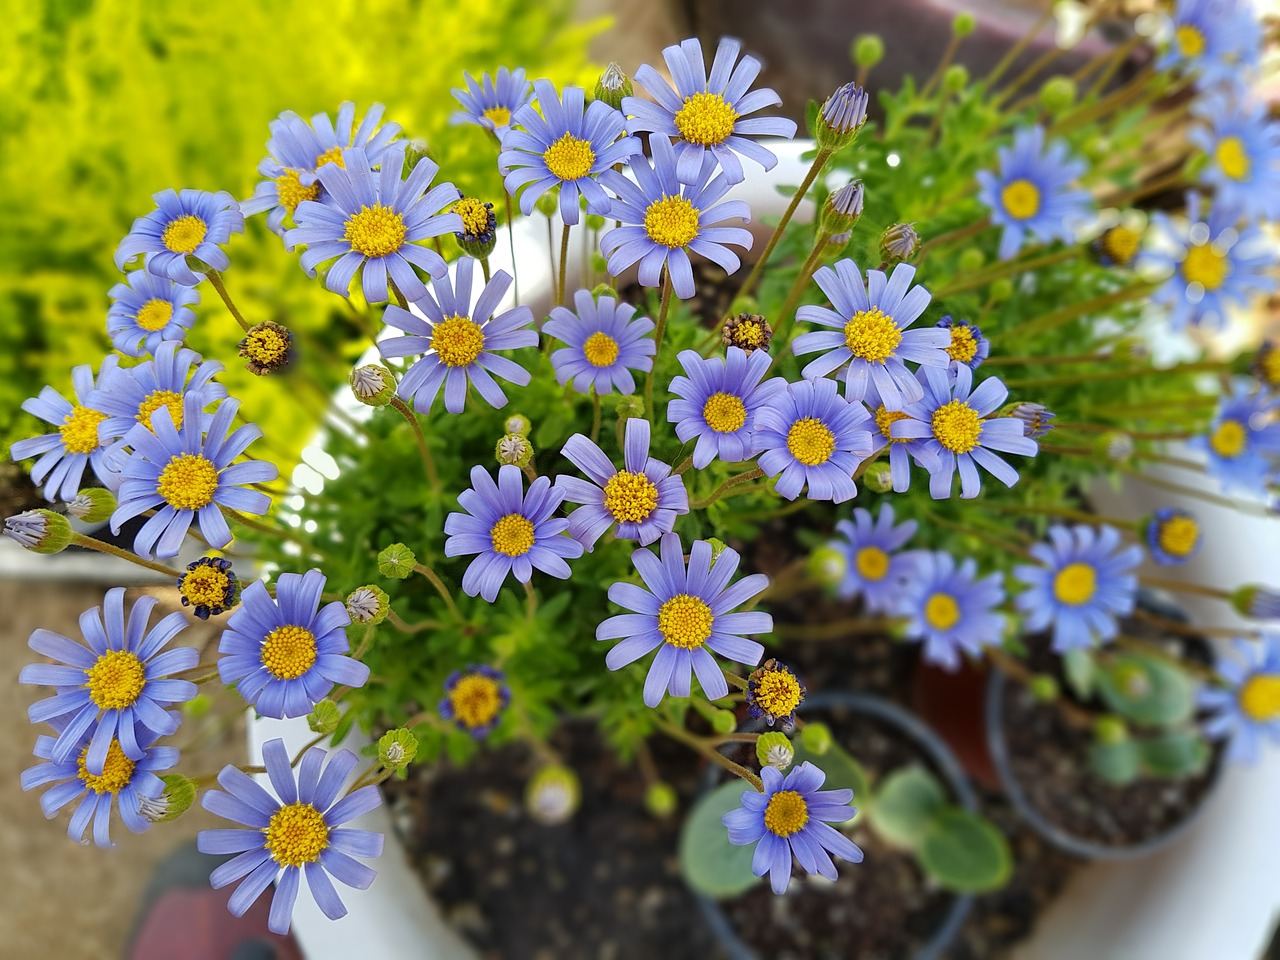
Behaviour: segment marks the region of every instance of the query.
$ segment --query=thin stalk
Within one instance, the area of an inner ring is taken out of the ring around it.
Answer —
[[[1134,469],[1122,467],[1123,472],[1147,484],[1169,492],[1198,498],[1206,502],[1238,511],[1242,509],[1244,503],[1206,491],[1165,480]]]
[[[489,259],[488,257],[483,257],[480,262],[481,262],[483,277],[486,284],[490,283],[491,277],[491,269]]]
[[[739,485],[764,476],[764,471],[756,467],[755,469],[741,473],[727,479],[706,499],[693,501],[690,505],[690,510],[699,510],[715,503],[734,487]]]
[[[412,428],[428,480],[434,492],[438,494],[442,491],[441,481],[432,455],[427,444],[421,424],[413,410],[402,400],[398,397],[392,397],[390,405],[396,409]]]
[[[1205,585],[1189,582],[1144,576],[1139,576],[1139,582],[1144,586],[1164,590],[1174,593],[1190,593],[1215,599],[1230,602],[1232,598],[1231,592]]]
[[[673,282],[669,271],[664,268],[660,308],[659,314],[654,335],[655,346],[654,367],[646,376],[645,391],[645,414],[650,423],[654,422],[653,409],[653,399],[654,383],[657,373],[673,291]]]
[[[953,32],[951,36],[941,58],[933,72],[919,92],[918,97],[922,100],[928,99],[932,94],[933,90],[940,82],[955,55],[962,38]]]
[[[1141,376],[1213,371],[1219,371],[1225,368],[1221,361],[1198,361],[1178,364],[1165,368],[1145,367],[1133,367],[1116,370],[1098,370],[1067,376],[1040,378],[1012,379],[1005,382],[1010,389],[1023,387],[1069,386],[1088,382],[1128,380]]]
[[[245,332],[251,331],[252,327],[243,316],[232,300],[226,288],[218,271],[211,269],[206,275],[214,288],[231,314]]]
[[[935,295],[938,299],[981,287],[997,279],[1022,273],[1074,259],[1082,252],[1079,247],[1073,246],[1032,259],[1003,263],[978,272],[941,288]]]
[[[457,622],[461,623],[465,621],[448,588],[443,581],[433,569],[419,561],[414,564],[414,570],[426,578],[433,586]]]
[[[515,304],[519,305],[520,301],[518,275],[514,236],[514,227],[512,201],[511,194],[504,191],[504,196],[506,211],[506,222],[508,229],[509,246],[512,263],[513,287]]]
[[[592,443],[597,443],[601,424],[602,415],[601,406],[601,401],[593,383],[590,389],[590,394],[593,407],[593,416],[590,436]]]
[[[759,776],[720,753],[709,741],[690,733],[679,726],[659,716],[656,720],[657,728],[671,738],[684,744],[748,782],[759,791],[763,792],[763,784]]]
[[[1028,551],[1022,547],[995,536],[980,528],[968,526],[950,521],[931,511],[926,511],[931,521],[941,526],[963,534],[972,535],[998,548],[1017,556],[1030,560],[1034,559]]]
[[[784,340],[782,335],[794,318],[798,303],[808,286],[821,258],[820,251],[830,235],[820,234],[816,243],[803,264],[782,306],[777,314],[772,342],[773,358],[765,376],[771,375],[785,355],[789,340]]]
[[[535,619],[538,608],[538,602],[536,593],[529,582],[526,581],[522,583],[526,597],[526,612],[527,620],[531,622]]]
[[[559,267],[556,306],[563,306],[565,299],[569,244],[571,229],[570,224],[565,224],[563,228],[560,249]]]
[[[295,768],[307,751],[317,746],[331,734],[319,734],[301,747],[293,758],[290,763],[290,768]]]
[[[182,572],[162,564],[146,560],[116,546],[79,533],[73,533],[72,544],[116,557],[165,575],[169,576],[177,580],[183,576]]]
[[[388,279],[388,285],[391,292],[398,305],[403,309],[408,310],[409,306],[408,301],[393,280]]]
[[[1014,326],[997,335],[1006,338],[1016,335],[1024,337],[1032,333],[1041,333],[1055,328],[1080,317],[1113,306],[1144,298],[1156,287],[1152,283],[1138,283],[1114,292],[1073,304]]]
[[[978,221],[934,237],[924,243],[920,248],[915,259],[917,264],[921,262],[927,253],[935,248],[968,238],[982,232],[990,225],[989,219],[985,217]]]
[[[1026,666],[999,648],[991,646],[983,647],[983,652],[989,662],[1007,676],[1026,686],[1030,686],[1034,681],[1036,675]],[[1082,729],[1089,729],[1094,725],[1094,719],[1092,715],[1061,696],[1054,701],[1055,706],[1070,725]]]
[[[1010,48],[987,76],[982,81],[989,90],[996,82],[1012,65],[1027,47],[1052,19],[1052,9],[1046,9],[1030,30],[1023,34],[1015,44]]]

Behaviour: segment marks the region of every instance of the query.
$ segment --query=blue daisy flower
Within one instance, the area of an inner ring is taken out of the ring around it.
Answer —
[[[1199,549],[1202,538],[1202,529],[1196,517],[1187,511],[1178,508],[1164,507],[1156,510],[1146,523],[1145,533],[1149,554],[1156,563],[1163,565],[1177,565],[1187,562]]]
[[[1235,658],[1220,658],[1215,669],[1226,686],[1205,686],[1197,695],[1198,708],[1212,714],[1203,721],[1204,734],[1214,739],[1229,739],[1225,758],[1232,762],[1252,764],[1259,760],[1261,742],[1267,738],[1274,744],[1280,744],[1280,636],[1265,635],[1258,640],[1236,639],[1231,646]]]
[[[790,500],[796,499],[807,484],[809,500],[828,500],[838,503],[852,499],[858,492],[853,476],[861,462],[871,455],[870,416],[861,403],[840,398],[837,385],[833,380],[819,379],[793,383],[756,412],[753,446],[760,469],[769,477],[779,477],[774,488],[780,495]]]
[[[100,482],[113,491],[119,486],[118,465],[113,462],[100,438],[99,428],[108,415],[92,407],[91,398],[97,392],[91,366],[83,365],[72,369],[72,381],[76,403],[72,404],[50,386],[43,387],[37,397],[24,400],[21,409],[56,427],[57,432],[14,442],[9,452],[15,461],[39,456],[30,473],[33,484],[42,485],[46,501],[72,501],[80,488],[86,466],[90,467]],[[102,366],[98,379],[110,378],[117,366],[118,357],[108,355]]]
[[[440,716],[477,739],[483,738],[494,729],[510,699],[511,695],[502,671],[484,664],[470,664],[464,670],[451,672],[444,684],[445,694],[439,705]]]
[[[230,267],[230,259],[220,245],[228,243],[232,233],[243,233],[244,216],[234,198],[224,190],[214,193],[191,189],[166,189],[152,196],[158,209],[135,220],[131,229],[118,246],[114,258],[116,268],[123,271],[127,263],[139,254],[143,255],[145,269],[157,277],[166,277],[181,285],[196,286],[202,278],[189,265],[188,258],[193,257],[202,264],[217,271],[224,271]]]
[[[1280,124],[1270,121],[1264,104],[1258,101],[1246,102],[1219,91],[1196,102],[1192,111],[1205,124],[1194,126],[1187,134],[1187,139],[1207,155],[1209,162],[1201,175],[1201,180],[1215,191],[1215,203],[1237,212],[1246,220],[1272,220],[1280,218]]]
[[[959,668],[962,652],[979,657],[984,646],[1000,644],[1006,618],[995,610],[1004,602],[1005,596],[999,573],[980,578],[976,575],[976,561],[969,557],[958,564],[949,553],[919,551],[914,559],[913,569],[899,590],[897,607],[893,612],[906,619],[904,634],[908,638],[923,641],[923,659],[951,672]]]
[[[616,391],[623,395],[634,394],[636,387],[632,371],[650,373],[657,347],[650,335],[654,329],[654,322],[646,317],[635,317],[636,308],[604,294],[597,301],[589,290],[578,290],[574,296],[576,312],[563,307],[553,307],[542,331],[567,345],[551,354],[551,361],[558,382],[562,385],[572,381],[575,390],[586,395],[593,387],[598,396]]]
[[[110,740],[100,774],[91,774],[87,768],[88,744],[81,746],[77,757],[56,761],[51,758],[59,739],[43,735],[37,740],[33,755],[45,762],[24,770],[20,776],[23,791],[57,782],[40,799],[41,808],[47,818],[53,818],[63,807],[78,801],[68,824],[67,837],[82,843],[91,824],[93,842],[100,847],[112,847],[109,831],[112,812],[116,811],[124,824],[132,833],[144,833],[152,823],[144,813],[144,805],[160,797],[165,785],[156,773],[175,767],[179,759],[179,749],[168,746],[152,746],[155,738],[141,730],[140,755],[135,761],[126,756],[119,741]]]
[[[28,712],[31,722],[65,722],[48,758],[57,763],[66,763],[93,733],[85,758],[89,774],[101,775],[110,745],[117,742],[128,760],[139,761],[146,755],[143,744],[175,732],[180,724],[179,714],[167,712],[170,707],[193,699],[197,692],[196,684],[170,676],[195,667],[200,659],[195,648],[182,647],[161,651],[188,623],[181,613],[170,613],[148,631],[146,625],[158,601],[153,597],[140,597],[132,607],[126,623],[124,587],[108,590],[101,611],[95,607],[82,614],[79,622],[87,646],[47,630],[37,629],[28,640],[32,649],[57,663],[29,664],[22,669],[18,682],[55,687],[56,694],[32,705]]]
[[[676,140],[677,171],[682,182],[695,183],[708,156],[721,168],[732,185],[745,179],[739,153],[770,171],[778,161],[775,155],[756,141],[756,137],[794,138],[797,127],[794,121],[779,117],[748,117],[762,108],[781,105],[781,98],[770,88],[749,89],[763,65],[752,56],[739,57],[741,41],[727,37],[720,39],[708,77],[701,41],[691,38],[662,50],[674,83],[674,90],[651,65],[643,65],[636,71],[635,82],[655,99],[656,104],[636,97],[624,97],[620,109],[629,116],[626,129],[631,133],[647,132]]]
[[[317,113],[309,122],[292,111],[285,111],[269,124],[268,155],[258,165],[259,174],[267,178],[256,185],[253,197],[241,202],[240,207],[246,216],[269,210],[267,223],[272,232],[283,235],[287,218],[292,216],[301,202],[318,200],[322,189],[316,174],[319,167],[327,163],[345,166],[343,151],[349,147],[361,147],[371,168],[378,168],[389,145],[401,131],[400,124],[392,122],[380,125],[385,109],[382,104],[374,102],[356,127],[354,102],[341,103],[335,123],[327,113]]]
[[[478,595],[492,604],[509,573],[520,583],[528,584],[535,568],[554,577],[567,580],[571,571],[565,559],[576,559],[584,553],[583,545],[572,537],[561,535],[569,528],[569,520],[552,517],[564,497],[547,476],[534,479],[526,493],[523,488],[523,475],[517,466],[504,465],[499,468],[497,484],[481,465],[471,469],[472,487],[458,495],[458,502],[465,512],[450,512],[445,521],[445,556],[477,555],[463,575],[462,588],[469,597]]]
[[[676,424],[676,434],[683,444],[697,437],[691,464],[699,470],[716,458],[733,464],[748,459],[752,453],[752,435],[757,411],[787,389],[787,381],[779,376],[765,381],[772,360],[765,351],[757,350],[749,354],[735,346],[729,346],[725,358],[704,358],[695,350],[682,351],[677,357],[687,376],[677,376],[671,382],[669,391],[679,397],[668,404],[667,420]]]
[[[1024,614],[1027,633],[1053,629],[1052,649],[1059,653],[1088,648],[1118,635],[1117,617],[1132,613],[1138,579],[1131,571],[1143,560],[1140,546],[1121,547],[1120,533],[1113,527],[1067,526],[1055,525],[1048,530],[1049,543],[1032,544],[1029,551],[1039,565],[1018,565],[1013,575],[1027,587],[1015,599],[1016,607]]]
[[[156,509],[135,537],[134,550],[141,556],[175,557],[194,520],[211,548],[219,549],[231,541],[231,534],[221,507],[257,515],[265,514],[271,499],[261,491],[245,489],[243,485],[275,481],[279,472],[273,463],[257,460],[233,463],[262,432],[256,425],[246,424],[227,435],[240,404],[233,398],[220,403],[206,431],[202,430],[202,396],[189,392],[184,399],[184,423],[176,430],[167,405],[159,407],[148,424],[136,423],[123,440],[134,451],[122,465],[117,507],[109,521],[115,534],[127,520]]]
[[[890,432],[894,439],[905,438],[922,447],[922,455],[934,457],[937,466],[931,470],[930,493],[935,500],[951,497],[954,476],[958,468],[961,481],[961,498],[970,499],[977,496],[981,489],[979,466],[1010,488],[1019,480],[1018,471],[992,451],[1035,457],[1039,449],[1036,441],[1026,436],[1023,422],[1018,418],[990,416],[1005,402],[1009,391],[997,377],[990,377],[973,389],[972,372],[967,365],[956,364],[950,373],[935,367],[921,367],[925,390],[924,400],[907,406],[908,417],[891,423]]]
[[[163,341],[182,341],[197,318],[191,306],[199,302],[199,293],[196,288],[179,284],[165,277],[158,277],[144,270],[135,270],[128,274],[125,281],[112,286],[107,294],[113,302],[106,315],[107,331],[115,349],[128,356],[138,358],[155,353]]]
[[[931,473],[938,469],[939,462],[937,456],[925,445],[905,437],[893,437],[892,425],[899,420],[909,419],[910,415],[902,410],[891,410],[880,397],[875,385],[872,381],[868,386],[863,401],[874,421],[875,429],[870,430],[872,442],[872,454],[877,455],[887,448],[890,467],[890,478],[893,491],[899,493],[904,492],[910,488],[912,460]]]
[[[467,89],[453,88],[451,93],[464,109],[453,113],[450,118],[450,124],[474,124],[493,132],[501,143],[511,126],[513,117],[525,106],[532,102],[532,91],[523,68],[509,69],[501,66],[493,77],[486,71],[478,82],[470,73],[464,72],[464,79]]]
[[[953,364],[963,364],[975,371],[988,357],[990,352],[990,343],[982,334],[980,328],[967,320],[953,318],[949,315],[945,315],[935,325],[946,330],[950,333],[950,343],[944,349]]]
[[[657,287],[661,282],[662,268],[667,268],[676,297],[686,300],[695,294],[689,253],[695,253],[721,266],[729,275],[739,270],[740,260],[727,244],[750,250],[752,243],[751,231],[735,226],[715,226],[729,220],[750,221],[750,208],[744,200],[721,201],[731,186],[727,176],[715,175],[716,161],[709,155],[698,173],[686,183],[677,178],[675,151],[665,136],[651,137],[652,164],[638,157],[629,165],[634,181],[616,171],[606,170],[600,181],[616,195],[608,215],[623,225],[604,232],[599,243],[611,276],[617,276],[638,261],[638,279],[642,286]]]
[[[895,527],[895,511],[889,503],[883,503],[875,520],[867,509],[857,508],[853,511],[853,520],[840,520],[834,529],[844,538],[831,544],[847,556],[845,574],[837,588],[838,596],[845,601],[860,597],[868,613],[889,614],[895,610],[905,580],[913,570],[918,551],[900,552],[917,531],[918,523],[908,519]]]
[[[689,502],[682,477],[671,473],[672,467],[649,456],[651,428],[646,418],[634,417],[626,421],[623,449],[624,469],[618,470],[595,442],[580,434],[571,435],[562,448],[562,455],[586,474],[589,480],[566,476],[556,477],[556,488],[566,502],[581,504],[569,517],[569,534],[589,551],[606,531],[616,523],[615,534],[619,539],[637,540],[645,546],[672,530],[677,516],[689,513]]]
[[[337,600],[320,607],[326,576],[314,568],[305,574],[285,573],[278,575],[274,600],[262,581],[256,581],[242,592],[240,608],[229,617],[219,643],[218,674],[225,686],[234,684],[239,694],[264,717],[281,718],[304,716],[338,684],[360,688],[370,676],[368,666],[346,655],[350,651],[345,629],[352,622],[344,604]]]
[[[1208,87],[1223,84],[1234,86],[1257,65],[1260,56],[1261,40],[1260,24],[1250,4],[1241,0],[1177,0],[1174,11],[1167,23],[1171,41],[1156,61],[1156,68],[1162,70],[1177,70],[1195,75],[1199,86]]]
[[[853,793],[851,789],[821,790],[827,775],[811,762],[805,761],[785,775],[772,766],[761,767],[763,793],[750,789],[743,792],[740,806],[722,817],[730,842],[739,846],[756,844],[751,870],[758,878],[769,872],[773,893],[780,895],[786,892],[792,873],[793,857],[806,873],[820,875],[833,881],[838,877],[830,853],[854,864],[863,861],[863,851],[847,837],[828,824],[850,821],[858,811],[851,804]]]
[[[530,326],[534,319],[530,307],[520,306],[495,315],[513,278],[503,270],[496,271],[472,304],[476,260],[463,256],[456,263],[453,283],[446,272],[432,281],[434,294],[426,289],[412,301],[418,315],[391,303],[385,310],[384,321],[408,335],[381,340],[378,347],[385,358],[420,356],[403,376],[396,391],[422,413],[428,412],[443,387],[446,411],[460,414],[465,408],[468,383],[473,384],[486,402],[499,409],[508,399],[493,374],[521,387],[530,383],[530,373],[511,359],[497,355],[496,351],[538,346],[538,335]]]
[[[923,398],[923,391],[916,377],[905,367],[904,360],[945,368],[951,362],[946,350],[952,338],[948,330],[927,328],[903,332],[920,317],[932,298],[923,286],[910,287],[916,267],[899,263],[889,278],[880,270],[868,270],[866,286],[855,262],[845,259],[817,271],[814,278],[835,309],[806,304],[796,312],[796,321],[816,323],[836,330],[807,332],[795,338],[792,351],[798,356],[825,350],[822,356],[805,365],[803,376],[810,379],[822,377],[846,365],[846,398],[862,401],[871,382],[889,409],[899,410],[904,403]]]
[[[1071,157],[1066,143],[1058,139],[1045,146],[1045,129],[1039,125],[1015,131],[1013,146],[999,148],[999,172],[978,171],[979,198],[990,210],[991,223],[1003,227],[998,256],[1001,260],[1011,258],[1022,248],[1028,236],[1041,243],[1049,243],[1058,239],[1072,243],[1077,229],[1093,211],[1092,197],[1087,191],[1070,189],[1069,185],[1080,178],[1088,168],[1085,161]]]
[[[550,80],[541,79],[534,82],[540,114],[531,103],[520,107],[511,120],[514,127],[503,136],[499,164],[507,192],[515,197],[518,191],[521,213],[530,215],[538,198],[549,189],[560,186],[560,216],[565,225],[576,225],[579,218],[579,194],[586,198],[588,212],[603,216],[610,213],[610,200],[597,180],[601,173],[641,152],[642,147],[637,138],[626,136],[624,116],[600,100],[585,104],[585,90],[572,86],[566,87],[561,98]]]
[[[1262,492],[1273,469],[1273,461],[1280,452],[1280,423],[1274,422],[1275,411],[1280,408],[1280,398],[1264,391],[1255,391],[1245,380],[1236,383],[1231,393],[1221,398],[1218,410],[1206,434],[1187,441],[1190,448],[1203,451],[1206,456],[1209,473],[1217,478],[1224,488],[1254,492]]]
[[[282,740],[276,738],[262,745],[263,762],[275,796],[235,766],[226,765],[217,777],[222,790],[210,790],[202,797],[202,806],[210,812],[248,828],[212,829],[199,832],[196,845],[201,852],[214,855],[237,854],[210,873],[210,884],[216,890],[241,880],[226,904],[232,915],[241,916],[275,880],[268,922],[270,932],[287,935],[303,872],[315,902],[329,920],[341,919],[347,911],[330,878],[356,889],[367,890],[377,873],[355,858],[376,858],[382,854],[384,839],[380,833],[342,826],[378,807],[383,802],[376,786],[369,785],[343,793],[343,789],[358,763],[357,755],[344,749],[328,753],[318,746],[305,751],[295,770]]]
[[[611,601],[632,612],[608,618],[597,627],[596,640],[622,639],[606,655],[606,666],[615,671],[659,648],[647,675],[642,699],[648,707],[657,707],[666,692],[677,697],[690,697],[692,675],[696,674],[705,696],[713,701],[729,695],[727,682],[712,653],[752,667],[759,663],[764,647],[743,635],[771,632],[772,616],[760,611],[732,612],[768,587],[768,577],[753,573],[728,586],[741,561],[737,552],[726,547],[714,560],[711,543],[697,540],[690,548],[687,570],[679,535],[669,532],[660,540],[660,557],[644,548],[635,551],[631,558],[646,588],[625,581],[612,584],[608,594]]]
[[[462,219],[454,212],[446,212],[461,195],[451,182],[429,187],[439,165],[422,157],[404,180],[402,176],[405,145],[398,141],[386,147],[379,171],[375,172],[365,151],[357,146],[343,150],[343,165],[324,163],[315,173],[324,191],[317,200],[301,200],[294,212],[295,227],[283,234],[289,248],[306,243],[300,262],[308,276],[315,276],[317,266],[337,258],[327,270],[324,283],[331,292],[347,297],[356,272],[360,270],[363,295],[370,304],[390,300],[392,285],[409,301],[420,299],[427,290],[415,271],[415,266],[436,278],[448,269],[441,255],[419,243],[463,230]]]

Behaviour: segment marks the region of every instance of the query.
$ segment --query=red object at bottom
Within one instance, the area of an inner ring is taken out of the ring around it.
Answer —
[[[948,672],[921,660],[917,665],[912,682],[913,708],[947,743],[973,780],[986,789],[999,790],[1000,780],[988,750],[985,720],[987,673],[972,666],[966,659],[956,672]]]
[[[235,917],[226,909],[231,890],[217,891],[210,889],[176,889],[160,895],[149,910],[127,955],[127,960],[229,960],[238,947],[251,943],[261,943],[275,950],[275,960],[304,960],[294,938],[277,936],[268,931],[270,896],[260,897],[242,917]]]

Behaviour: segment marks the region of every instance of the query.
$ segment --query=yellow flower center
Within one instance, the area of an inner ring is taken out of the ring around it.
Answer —
[[[932,419],[932,429],[935,437],[942,446],[953,453],[960,454],[969,452],[978,445],[981,429],[981,421],[976,411],[966,403],[958,400],[953,400],[935,410]]]
[[[929,626],[936,630],[947,630],[954,626],[960,618],[960,611],[958,603],[953,596],[943,593],[935,593],[930,596],[924,607],[924,619]]]
[[[619,343],[612,337],[600,331],[594,333],[584,342],[583,349],[584,355],[590,364],[596,367],[606,367],[615,363],[619,354]]]
[[[335,146],[326,150],[316,157],[315,166],[317,169],[327,163],[334,163],[339,167],[345,169],[345,162],[343,154],[344,146]]]
[[[98,794],[114,794],[128,786],[131,781],[135,766],[134,762],[125,756],[118,740],[112,739],[109,746],[101,775],[94,775],[87,771],[87,745],[81,752],[78,759],[78,776],[88,789]]]
[[[1230,271],[1230,264],[1227,257],[1217,251],[1209,244],[1195,244],[1187,251],[1182,266],[1184,276],[1188,283],[1198,283],[1207,291],[1215,291],[1221,287]]]
[[[658,616],[658,628],[667,643],[683,649],[696,649],[710,637],[714,618],[710,608],[702,599],[686,594],[679,594],[667,600],[661,605]]]
[[[106,414],[78,405],[65,418],[59,430],[62,444],[69,453],[88,454],[98,449],[99,445],[98,425],[107,418]]]
[[[402,215],[394,210],[376,202],[372,207],[364,206],[347,220],[344,231],[344,238],[354,250],[366,257],[375,258],[386,256],[400,249],[405,242],[406,228]]]
[[[880,581],[887,573],[890,566],[890,557],[886,551],[874,546],[860,548],[855,555],[855,567],[860,576],[867,580]]]
[[[1190,555],[1198,543],[1200,532],[1198,524],[1193,518],[1183,515],[1175,515],[1164,522],[1158,532],[1158,543],[1163,551],[1175,557],[1184,557]]]
[[[753,692],[756,704],[775,718],[790,716],[799,705],[803,698],[802,690],[796,677],[787,670],[770,670],[761,674],[755,682]]]
[[[1246,446],[1247,432],[1244,425],[1239,421],[1232,419],[1224,419],[1214,430],[1209,438],[1209,444],[1214,453],[1220,457],[1227,459],[1232,459],[1241,455]]]
[[[498,682],[491,678],[480,674],[469,674],[459,679],[448,695],[455,719],[463,726],[470,729],[476,729],[488,726],[499,713],[502,703],[501,691]]]
[[[1106,231],[1102,236],[1101,241],[1102,249],[1111,260],[1120,265],[1127,265],[1137,253],[1141,242],[1141,235],[1138,231],[1122,226],[1116,226]]]
[[[274,860],[283,866],[296,868],[317,861],[329,844],[329,828],[320,812],[312,804],[293,803],[283,806],[273,814],[265,831],[264,849],[268,850]]]
[[[1239,137],[1230,136],[1222,139],[1215,147],[1215,159],[1225,174],[1233,180],[1242,181],[1249,177],[1251,166],[1251,161],[1242,141]]]
[[[174,456],[159,474],[157,492],[175,509],[197,510],[212,502],[218,483],[218,470],[212,462],[199,454],[182,454]]]
[[[743,401],[737,396],[722,392],[718,392],[708,397],[704,404],[703,413],[704,420],[713,431],[720,433],[732,433],[742,428],[745,423],[747,413]]]
[[[511,112],[507,107],[499,106],[495,106],[484,110],[483,117],[491,121],[495,127],[502,127],[509,126],[511,117]]]
[[[646,209],[644,226],[647,234],[655,243],[671,248],[684,247],[697,237],[699,229],[699,210],[684,198],[664,195],[661,199],[655,200]]]
[[[202,565],[188,572],[183,579],[180,588],[180,593],[193,607],[220,607],[226,599],[231,580],[226,573],[212,566]]]
[[[490,537],[493,550],[510,557],[522,556],[530,551],[535,541],[535,526],[529,519],[519,513],[513,513],[500,518],[491,529]]]
[[[787,442],[788,450],[797,461],[808,466],[815,466],[828,462],[835,449],[835,437],[832,431],[818,419],[809,417],[800,419],[794,422],[788,431]]]
[[[749,320],[739,323],[733,331],[732,338],[735,345],[746,348],[757,349],[765,343],[765,334],[763,328],[758,322]]]
[[[167,407],[175,429],[181,429],[184,422],[184,408],[183,397],[176,392],[159,389],[147,395],[140,405],[134,419],[145,425],[154,432],[151,426],[151,417],[154,412],[163,407]]]
[[[623,470],[618,472],[607,481],[604,488],[604,506],[617,522],[641,522],[647,519],[658,506],[658,490],[656,485],[641,472],[632,472]]]
[[[451,367],[465,366],[475,361],[483,349],[485,337],[481,328],[468,317],[456,314],[447,317],[439,323],[433,326],[431,345],[441,362]]]
[[[1280,675],[1270,674],[1260,674],[1248,678],[1239,690],[1238,700],[1241,711],[1254,722],[1266,722],[1280,719]]]
[[[575,181],[589,175],[597,157],[589,142],[566,133],[547,148],[543,155],[547,168],[552,175],[563,181]]]
[[[173,305],[170,301],[158,298],[149,300],[140,307],[136,314],[135,321],[140,328],[148,332],[155,332],[161,330],[170,322],[173,312]]]
[[[856,312],[844,326],[845,343],[855,357],[871,362],[885,362],[901,342],[902,335],[893,318],[885,314],[876,306],[869,310]]]
[[[255,326],[246,336],[240,346],[240,354],[263,368],[274,369],[282,365],[287,358],[291,345],[291,339],[287,329],[275,324],[263,323]]]
[[[207,226],[204,220],[192,214],[187,214],[170,222],[163,232],[162,242],[172,252],[183,254],[193,253],[204,240],[207,233]]]
[[[304,186],[300,181],[299,171],[289,169],[275,179],[279,202],[291,215],[302,201],[314,201],[319,197],[320,185],[317,181],[308,186]]]
[[[268,672],[277,679],[285,680],[294,679],[303,675],[313,666],[317,658],[316,638],[310,630],[296,625],[284,625],[273,629],[264,639],[261,650],[261,660]]]
[[[874,416],[877,427],[884,438],[893,443],[902,443],[907,442],[909,438],[896,438],[891,436],[891,425],[900,420],[909,419],[908,413],[900,411],[889,411],[881,404],[876,410]]]
[[[1076,562],[1065,565],[1056,575],[1053,584],[1054,597],[1060,602],[1072,606],[1079,606],[1089,602],[1096,593],[1097,577],[1095,568],[1087,563]]]
[[[764,812],[764,826],[774,835],[785,838],[802,830],[809,820],[807,802],[797,791],[778,791],[770,799]]]
[[[681,137],[686,141],[706,147],[718,145],[732,135],[738,115],[722,95],[708,92],[699,92],[685,99],[684,104],[674,117],[674,122]]]
[[[453,212],[457,213],[463,222],[463,234],[469,236],[479,236],[488,232],[490,211],[483,201],[472,197],[462,197],[453,206]]]
[[[1274,347],[1268,347],[1259,353],[1257,368],[1262,379],[1267,386],[1274,388],[1280,384],[1280,348]]]
[[[1175,41],[1179,51],[1182,56],[1189,59],[1198,57],[1203,53],[1207,45],[1205,35],[1197,28],[1187,24],[1177,26],[1175,33]]]
[[[962,324],[956,324],[951,327],[951,342],[944,350],[953,360],[968,364],[975,356],[978,349],[978,342],[973,333],[972,328]]]
[[[1036,186],[1026,179],[1018,179],[1007,184],[1001,191],[1001,201],[1008,214],[1015,219],[1024,220],[1032,218],[1039,212],[1041,203],[1040,192]]]
[[[134,653],[121,650],[110,650],[98,658],[94,665],[88,669],[86,687],[93,702],[102,710],[121,709],[131,706],[136,702],[145,685],[145,667]]]

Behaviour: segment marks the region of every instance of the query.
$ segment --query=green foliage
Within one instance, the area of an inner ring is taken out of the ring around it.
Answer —
[[[797,766],[807,761],[822,769],[827,776],[823,788],[828,790],[849,789],[853,791],[855,805],[859,807],[859,815],[864,812],[863,808],[872,801],[870,778],[861,764],[839,745],[834,743],[821,755],[814,753],[802,741],[793,741],[795,748],[793,764]]]
[[[1162,660],[1142,654],[1127,653],[1111,656],[1098,674],[1098,693],[1111,709],[1137,724],[1164,727],[1182,723],[1191,717],[1195,702],[1193,682],[1184,671]]]
[[[1007,883],[1012,872],[1012,856],[1007,841],[992,824],[975,813],[956,807],[950,807],[938,812],[931,821],[918,850],[920,864],[934,881],[951,890],[977,893],[997,889]]]
[[[746,784],[736,780],[721,785],[698,800],[683,823],[679,843],[679,857],[683,875],[692,890],[710,897],[729,898],[744,892],[761,881],[750,871],[755,845],[736,846],[730,843],[720,818],[738,806]]]
[[[1202,734],[1194,728],[1184,728],[1163,732],[1143,741],[1141,745],[1143,766],[1151,775],[1171,779],[1177,779],[1198,775],[1206,768],[1210,755],[1210,750]]]
[[[891,772],[877,788],[870,816],[870,822],[876,832],[895,845],[913,849],[919,847],[934,818],[946,804],[947,800],[943,787],[933,775],[918,764]]]
[[[1140,775],[1142,766],[1142,750],[1139,743],[1129,738],[1111,741],[1099,739],[1089,746],[1089,765],[1100,778],[1119,787],[1132,782]]]

